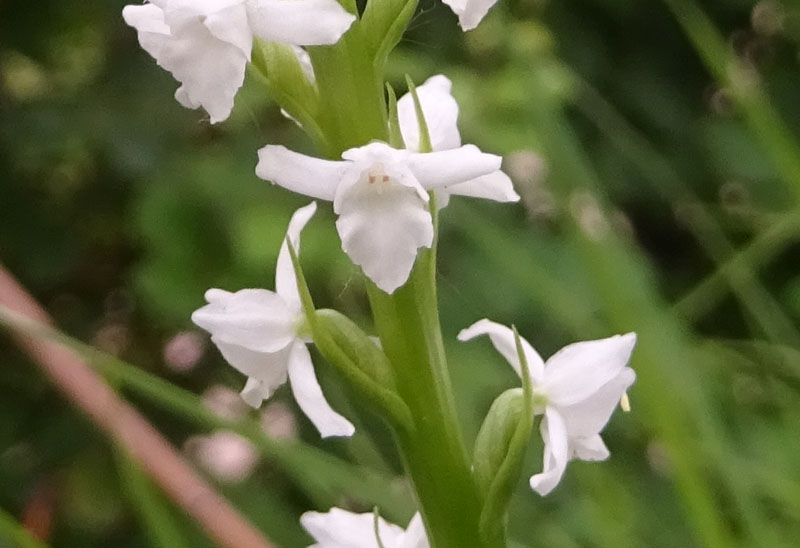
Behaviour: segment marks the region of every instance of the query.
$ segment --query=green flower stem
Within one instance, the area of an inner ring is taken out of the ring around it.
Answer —
[[[505,548],[501,542],[491,546],[481,543],[479,525],[483,502],[473,477],[456,415],[439,322],[436,286],[436,243],[432,248],[421,252],[408,282],[391,295],[386,294],[367,279],[367,288],[375,324],[385,353],[391,363],[397,389],[411,413],[414,428],[396,429],[395,434],[405,467],[413,483],[432,548]],[[325,153],[335,159],[346,149],[363,145],[374,139],[390,141],[389,118],[382,77],[385,46],[379,46],[377,58],[373,56],[369,38],[383,27],[365,15],[364,20],[371,24],[356,24],[335,47],[309,49],[322,102],[319,121],[330,147]],[[408,17],[416,3],[390,3],[383,8],[396,7]],[[430,206],[435,228],[438,222],[435,197],[431,196]],[[396,21],[407,22],[407,17],[401,17]]]
[[[450,548],[481,547],[479,529],[482,501],[473,478],[456,416],[439,323],[435,279],[436,248],[421,252],[409,282],[389,296],[367,280],[368,292],[375,322],[385,352],[393,365],[398,391],[410,409],[415,423],[415,429],[409,433],[398,433],[397,438],[405,466],[413,482],[432,548]]]
[[[321,107],[318,121],[324,133],[328,146],[323,152],[331,158],[338,159],[344,150],[363,145],[374,139],[388,140],[388,126],[382,77],[380,78],[371,58],[364,55],[365,39],[363,35],[366,30],[360,25],[356,25],[333,47],[318,47],[308,48],[320,92]]]

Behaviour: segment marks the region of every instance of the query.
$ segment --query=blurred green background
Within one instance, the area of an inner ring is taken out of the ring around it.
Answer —
[[[389,81],[402,91],[405,72],[419,82],[441,71],[453,79],[464,140],[501,155],[524,201],[513,207],[456,198],[441,216],[440,306],[459,406],[470,445],[494,396],[518,381],[487,343],[456,344],[456,332],[483,316],[515,325],[545,357],[569,342],[634,330],[641,336],[633,364],[640,377],[630,394],[633,412],[615,416],[604,436],[613,456],[607,463],[572,463],[559,489],[542,500],[521,480],[511,517],[511,536],[523,547],[795,547],[800,537],[800,169],[800,1],[738,0],[501,0],[478,29],[463,35],[446,5],[423,0],[406,37],[390,60]],[[256,179],[256,148],[272,142],[311,152],[309,142],[249,78],[230,121],[211,127],[201,112],[182,109],[172,97],[177,83],[138,47],[135,32],[123,25],[120,1],[3,0],[0,17],[0,260],[36,295],[66,332],[194,393],[219,412],[260,422],[275,442],[254,446],[199,426],[120,381],[120,390],[277,545],[293,548],[311,543],[296,522],[302,511],[338,504],[366,512],[376,503],[403,526],[413,511],[390,440],[380,421],[356,406],[317,355],[318,371],[335,407],[358,419],[355,439],[321,442],[284,389],[262,412],[244,411],[232,396],[244,382],[188,320],[207,288],[272,287],[274,262],[291,210],[309,201]],[[54,547],[203,547],[212,543],[86,420],[3,335],[0,339],[0,516],[16,518]],[[304,236],[304,266],[318,304],[342,310],[367,326],[368,311],[360,279],[340,250],[328,205]],[[541,469],[541,443],[535,435],[526,466],[527,476]],[[0,527],[0,546],[15,546]]]

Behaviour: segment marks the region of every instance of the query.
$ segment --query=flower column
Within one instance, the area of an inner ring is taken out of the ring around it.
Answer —
[[[392,295],[385,294],[371,282],[367,282],[374,320],[385,351],[393,365],[398,390],[413,413],[416,430],[412,433],[398,436],[406,467],[413,481],[433,546],[438,548],[451,547],[479,546],[478,524],[480,519],[481,503],[470,469],[457,421],[440,329],[435,281],[435,247],[422,252],[408,282]]]

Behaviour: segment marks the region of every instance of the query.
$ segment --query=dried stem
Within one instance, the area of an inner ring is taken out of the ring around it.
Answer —
[[[224,548],[276,548],[205,481],[193,472],[167,440],[162,436],[131,406],[121,399],[111,387],[71,350],[52,340],[35,339],[16,331],[12,336],[26,354],[44,371],[64,394],[122,447],[163,490],[173,501],[195,519],[218,545]],[[0,265],[0,303],[20,314],[46,325],[53,325],[50,317],[28,292]]]

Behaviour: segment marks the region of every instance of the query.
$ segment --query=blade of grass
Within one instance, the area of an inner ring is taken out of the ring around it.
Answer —
[[[129,499],[140,518],[148,533],[154,546],[162,548],[190,548],[180,528],[173,518],[172,511],[134,460],[125,453],[124,449],[118,447],[114,450],[118,470]]]
[[[759,326],[764,335],[774,342],[800,344],[800,333],[777,301],[760,282],[756,274],[756,262],[746,255],[740,256],[713,215],[662,154],[612,105],[591,85],[573,73],[572,78],[580,84],[580,91],[575,96],[574,103],[593,124],[606,136],[613,145],[635,165],[667,203],[674,205],[677,201],[691,204],[691,220],[690,227],[698,242],[718,267],[714,274],[719,282],[725,282],[732,290],[744,308]],[[714,300],[703,300],[705,312],[709,311]],[[699,313],[686,316],[691,319],[699,319]],[[789,239],[781,239],[780,243],[787,244]],[[738,261],[732,262],[737,255],[741,257]],[[724,264],[730,265],[723,269]]]
[[[6,316],[17,320],[18,326],[11,325],[9,330],[15,342],[70,402],[90,419],[105,434],[124,447],[182,510],[192,517],[221,548],[272,548],[274,545],[206,481],[195,473],[175,449],[136,409],[120,398],[114,389],[69,347],[56,341],[35,336],[29,333],[32,326],[53,324],[51,318],[32,296],[0,265],[0,302],[5,306]]]
[[[730,265],[723,273],[740,301],[758,326],[760,333],[773,343],[791,345],[800,348],[800,335],[795,324],[769,292],[758,280],[752,268],[746,264],[747,254],[744,261],[731,262],[731,258],[738,255],[721,250],[722,242],[712,226],[707,225],[707,220],[697,217],[689,225],[697,240],[702,242],[717,265]]]
[[[27,530],[9,514],[0,507],[0,537],[4,538],[11,542],[11,546],[18,548],[49,548],[48,545],[30,535]]]
[[[741,268],[745,265],[759,264],[763,267],[790,244],[800,238],[800,215],[793,212],[787,214],[759,234],[747,245],[723,263],[716,271],[694,287],[679,300],[674,305],[675,310],[687,318],[696,318],[706,313],[723,298],[726,277],[729,271]]]
[[[509,235],[505,227],[498,226],[482,209],[471,204],[460,202],[450,206],[457,212],[447,216],[447,222],[457,227],[460,234],[468,239],[472,245],[488,258],[504,276],[538,304],[551,312],[555,321],[574,334],[601,333],[602,325],[594,314],[593,305],[574,292],[570,284],[559,278],[548,265],[539,260],[519,244],[519,239]]]
[[[784,123],[780,115],[771,104],[752,67],[745,67],[732,53],[725,40],[712,21],[694,0],[664,0],[704,63],[720,84],[728,89],[741,111],[755,138],[760,140],[764,149],[776,167],[785,185],[794,195],[796,200],[800,200],[800,147],[796,138]]]
[[[22,331],[31,336],[57,341],[79,353],[89,364],[116,385],[128,389],[205,430],[231,430],[252,442],[263,454],[271,459],[300,486],[319,507],[333,506],[344,492],[367,504],[377,504],[391,517],[406,517],[408,505],[404,500],[403,493],[398,496],[386,487],[392,480],[371,470],[359,468],[311,446],[298,442],[279,442],[267,436],[258,422],[250,419],[236,421],[223,418],[207,408],[199,397],[121,360],[98,350],[56,330],[25,318],[0,305],[0,324]]]

